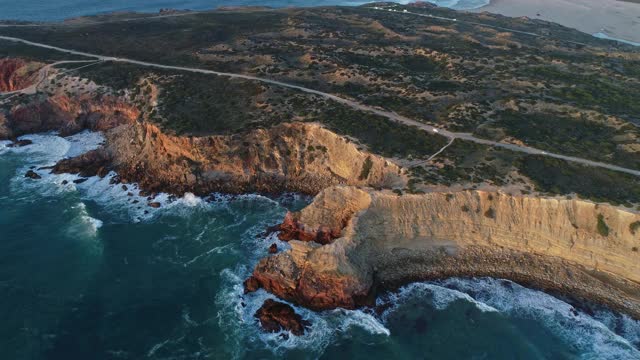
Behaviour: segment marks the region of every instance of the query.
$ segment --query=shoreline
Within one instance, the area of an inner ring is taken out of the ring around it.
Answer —
[[[279,239],[289,241],[292,249],[263,258],[245,284],[247,293],[263,288],[281,298],[314,310],[341,308],[353,309],[371,306],[380,294],[412,283],[458,277],[468,278],[487,277],[510,280],[545,292],[596,303],[640,319],[640,276],[637,271],[637,241],[629,224],[640,219],[639,215],[606,205],[598,205],[577,200],[539,199],[508,195],[500,192],[464,191],[399,196],[386,192],[342,186],[326,189],[306,208],[298,212],[288,214],[280,228]],[[600,221],[608,227],[606,233],[601,230]]]
[[[552,22],[578,30],[595,36],[599,33],[603,33],[613,40],[617,40],[640,44],[640,3],[629,2],[616,0],[565,0],[561,1],[545,0],[533,2],[526,0],[492,0],[489,5],[476,9],[465,10],[474,13],[490,12],[511,17],[525,17]]]

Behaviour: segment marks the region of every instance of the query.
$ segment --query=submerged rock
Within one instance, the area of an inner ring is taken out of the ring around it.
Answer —
[[[41,176],[32,170],[28,170],[25,175],[25,177],[33,179],[41,179]]]
[[[31,140],[25,139],[23,140],[18,140],[7,146],[10,147],[23,147],[29,145],[31,145],[33,142]]]
[[[293,334],[298,336],[303,335],[305,331],[311,324],[309,321],[303,319],[291,306],[271,299],[267,299],[259,310],[253,315],[260,320],[259,321],[264,330],[270,332],[278,332],[284,330],[289,331]]]
[[[161,203],[157,202],[150,202],[148,205],[153,208],[159,208],[161,207]]]
[[[270,254],[274,254],[277,253],[278,249],[277,245],[274,243],[269,247],[268,251]]]

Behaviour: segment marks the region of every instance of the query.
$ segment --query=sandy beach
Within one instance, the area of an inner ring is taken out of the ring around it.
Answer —
[[[602,33],[614,38],[640,43],[640,3],[616,0],[492,0],[489,5],[470,11],[481,12],[485,11],[513,17],[525,16],[535,19],[540,19],[555,22],[591,34]]]

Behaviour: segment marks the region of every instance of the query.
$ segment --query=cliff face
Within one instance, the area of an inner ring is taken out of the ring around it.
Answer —
[[[6,114],[0,115],[0,139],[8,139],[31,133],[51,131],[59,131],[62,136],[69,135],[87,129],[95,131],[104,131],[122,124],[132,123],[139,116],[139,112],[136,108],[116,97],[104,96],[99,98],[85,95],[70,97],[63,95],[55,95],[50,97],[35,96],[29,103],[13,105]]]
[[[316,124],[283,124],[267,130],[258,129],[231,136],[182,137],[166,134],[149,122],[137,107],[125,98],[112,95],[101,95],[95,91],[76,91],[72,88],[65,91],[58,89],[51,94],[39,92],[34,95],[23,95],[20,100],[5,104],[0,113],[0,139],[12,139],[24,134],[57,130],[63,137],[84,130],[101,131],[105,134],[106,142],[104,147],[76,158],[63,160],[53,168],[55,172],[79,173],[84,176],[97,175],[103,176],[114,169],[123,181],[138,182],[143,189],[153,192],[165,191],[180,194],[187,192],[206,194],[217,191],[234,193],[292,191],[314,194],[327,187],[339,184],[374,186],[403,186],[405,179],[400,168],[384,159],[359,150],[354,144]],[[32,75],[37,77],[38,68],[18,59],[6,59],[0,66],[5,89],[17,89],[24,79],[20,74],[28,74],[27,69],[36,68]],[[147,99],[152,106],[155,99]]]
[[[297,223],[316,228],[321,224],[345,223],[339,238],[324,246],[311,242],[291,241],[292,249],[264,259],[256,267],[253,277],[263,287],[281,297],[318,309],[332,308],[337,306],[351,308],[362,304],[377,287],[390,288],[409,281],[455,276],[491,276],[502,277],[597,300],[623,309],[633,314],[640,315],[640,233],[635,235],[632,224],[640,220],[640,216],[614,207],[577,200],[565,200],[517,196],[476,191],[399,196],[389,193],[341,187],[326,189],[307,209],[292,215]],[[340,205],[351,204],[352,216]]]
[[[25,88],[33,84],[37,80],[38,74],[38,70],[44,65],[36,62],[29,62],[21,59],[9,58],[4,59],[0,59],[0,92],[11,92]]]
[[[316,124],[283,124],[267,130],[261,129],[251,131],[241,135],[227,136],[181,137],[164,134],[156,126],[146,123],[138,123],[119,127],[106,132],[106,146],[101,151],[104,156],[110,159],[113,169],[117,171],[123,180],[139,182],[142,187],[151,191],[168,191],[180,194],[187,191],[202,194],[218,191],[237,193],[241,192],[262,191],[268,192],[295,191],[314,194],[329,186],[339,184],[381,186],[404,182],[400,168],[384,159],[358,150],[355,145]]]

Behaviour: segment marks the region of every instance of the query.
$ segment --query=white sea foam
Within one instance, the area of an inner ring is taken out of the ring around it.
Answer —
[[[440,310],[444,310],[456,301],[465,301],[474,304],[479,311],[486,312],[497,312],[498,310],[482,301],[478,301],[467,294],[458,290],[452,289],[432,283],[413,283],[399,289],[397,292],[387,294],[377,300],[378,305],[388,304],[392,305],[382,314],[383,319],[403,305],[408,300],[415,298],[427,299],[434,308]]]
[[[254,315],[267,298],[282,301],[262,289],[250,294],[243,295],[242,281],[244,277],[238,275],[239,272],[226,269],[220,274],[226,283],[224,287],[226,291],[218,294],[216,302],[220,310],[218,320],[220,326],[230,330],[229,340],[238,345],[232,348],[236,351],[234,358],[244,358],[245,345],[251,344],[255,347],[260,348],[266,347],[277,355],[284,355],[286,351],[293,349],[304,349],[306,353],[313,357],[319,356],[341,333],[346,332],[354,328],[359,328],[373,335],[388,336],[390,332],[379,319],[360,310],[349,310],[339,309],[321,312],[316,312],[290,304],[299,315],[312,323],[303,336],[295,336],[286,330],[276,333],[267,333],[261,330],[257,320]]]
[[[630,340],[637,339],[640,324],[630,319],[625,319],[627,328],[633,331],[631,336],[626,338],[613,331],[602,322],[567,303],[543,292],[526,288],[509,281],[486,278],[482,279],[453,279],[440,282],[437,285],[450,289],[454,289],[467,294],[476,301],[481,302],[501,312],[511,316],[537,320],[554,333],[580,350],[583,359],[640,359],[640,351],[631,344]]]
[[[640,43],[622,39],[612,37],[603,32],[600,32],[593,34],[593,36],[602,39],[610,40],[634,46],[640,46]]]
[[[262,331],[254,315],[266,300],[275,296],[263,290],[248,294],[244,294],[243,281],[250,275],[254,265],[268,253],[268,247],[275,242],[281,252],[291,248],[287,242],[280,241],[275,232],[264,237],[258,236],[269,223],[261,223],[248,229],[242,234],[240,245],[248,251],[245,262],[233,269],[226,269],[221,272],[223,290],[216,295],[216,304],[219,309],[218,318],[219,325],[230,332],[227,340],[237,345],[228,347],[234,352],[234,358],[244,358],[248,343],[259,349],[266,347],[277,355],[285,355],[287,351],[294,349],[303,349],[311,357],[317,357],[342,334],[358,328],[374,336],[389,336],[390,332],[378,317],[360,310],[351,310],[339,309],[317,312],[291,304],[295,311],[312,324],[303,336],[295,336],[285,331],[277,333],[266,333]],[[270,206],[274,214],[283,214],[283,208]],[[265,219],[274,218],[266,215]]]

